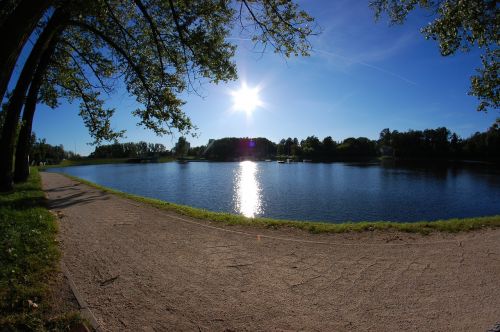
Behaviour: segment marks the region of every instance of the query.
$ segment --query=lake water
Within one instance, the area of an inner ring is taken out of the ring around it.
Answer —
[[[385,167],[379,164],[315,163],[302,163],[280,164],[276,162],[257,162],[246,161],[230,163],[204,162],[145,164],[125,164],[80,166],[50,169],[49,171],[66,173],[125,192],[215,211],[236,213],[251,217],[265,217],[285,219],[334,222],[351,221],[409,221],[432,220],[457,217],[470,217],[500,214],[500,171],[494,168],[486,169],[481,167],[465,168],[417,168]]]

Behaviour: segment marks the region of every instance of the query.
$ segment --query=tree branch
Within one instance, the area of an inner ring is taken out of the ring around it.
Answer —
[[[111,92],[111,88],[109,87],[105,84],[100,76],[95,69],[90,61],[86,58],[84,54],[83,54],[74,46],[69,42],[66,40],[62,40],[62,43],[66,44],[68,46],[76,52],[78,56],[82,59],[91,70],[96,78],[99,82],[101,86],[101,88],[108,94],[112,93]],[[71,56],[70,52],[66,52],[72,57],[74,61],[75,59]]]
[[[189,44],[185,39],[183,34],[183,30],[180,24],[178,15],[176,11],[172,0],[169,0],[169,5],[172,16],[173,17],[176,28],[180,41],[181,46],[182,48],[185,61],[185,68],[189,84],[197,94],[198,94],[192,82],[190,77],[188,63],[189,63],[186,50],[186,46],[190,50],[194,57],[195,53],[192,48]]]
[[[97,89],[98,87],[92,84],[87,77],[84,70],[83,69],[80,65],[79,63],[71,53],[64,49],[62,50],[69,56],[70,56],[73,62],[76,66],[80,72],[82,76],[87,83],[91,88]]]
[[[136,43],[137,43],[137,41],[134,36],[129,33],[123,26],[119,20],[113,12],[113,9],[107,0],[102,1],[104,2],[109,12],[110,16],[114,23],[118,26],[124,37],[126,35]],[[127,38],[124,38],[125,41],[128,47],[128,43]]]
[[[121,47],[105,34],[103,32],[88,24],[83,22],[75,21],[71,20],[69,23],[72,25],[80,27],[90,32],[99,37],[104,41],[124,58],[136,74],[149,95],[149,99],[152,99],[152,94],[147,83],[146,79],[144,75],[139,67],[127,53],[126,51],[121,48]]]
[[[160,63],[161,67],[162,85],[164,82],[164,72],[165,68],[162,55],[160,43],[158,39],[160,35],[154,22],[143,3],[139,0],[133,0],[134,2],[140,10],[150,27],[154,41],[155,42],[158,55],[158,59]]]

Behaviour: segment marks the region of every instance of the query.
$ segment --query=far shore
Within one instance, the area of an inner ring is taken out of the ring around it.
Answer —
[[[351,163],[379,163],[390,166],[427,166],[431,167],[440,166],[496,166],[500,164],[499,160],[465,160],[457,159],[435,158],[431,159],[425,158],[396,158],[384,156],[375,158],[371,157],[367,157],[332,160],[325,160],[303,159],[291,156],[277,156],[267,159],[256,159],[245,157],[230,159],[209,159],[193,157],[186,157],[178,158],[171,156],[165,156],[157,158],[91,158],[85,157],[78,159],[65,159],[57,164],[48,164],[39,166],[40,169],[79,166],[109,164],[159,163],[178,162],[239,162],[243,161],[270,162],[283,161],[293,163]]]

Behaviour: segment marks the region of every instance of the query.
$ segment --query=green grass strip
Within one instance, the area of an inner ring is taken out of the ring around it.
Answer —
[[[215,212],[183,205],[176,204],[156,199],[153,199],[126,193],[99,185],[89,181],[69,175],[63,174],[72,179],[103,191],[169,211],[175,212],[185,216],[217,222],[220,222],[226,225],[244,225],[271,228],[291,227],[308,231],[312,233],[334,233],[357,232],[379,230],[393,230],[412,233],[428,234],[432,232],[447,232],[451,233],[475,230],[485,228],[493,228],[500,227],[500,215],[470,218],[459,218],[443,220],[405,223],[381,221],[375,222],[354,222],[336,223],[270,219],[271,218],[249,218],[239,215],[219,212]]]
[[[40,170],[51,168],[67,167],[74,166],[99,165],[104,164],[114,164],[129,163],[130,158],[81,158],[83,159],[73,160],[66,159],[61,161],[59,164],[51,165],[40,166]],[[163,157],[158,158],[158,163],[162,163],[175,161],[175,158],[170,156]]]
[[[10,193],[0,194],[0,331],[58,331],[67,330],[79,321],[79,316],[75,314],[70,314],[55,318],[49,316],[51,306],[49,283],[54,276],[60,256],[56,241],[57,226],[55,217],[47,210],[45,197],[41,187],[39,172],[33,167],[30,177],[26,183],[16,185],[14,191]]]

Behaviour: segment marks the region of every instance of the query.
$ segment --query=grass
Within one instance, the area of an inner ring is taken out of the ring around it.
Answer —
[[[87,165],[111,164],[126,163],[129,158],[112,158],[90,159],[85,158],[85,159],[72,160],[66,159],[62,160],[59,164],[49,165],[47,165],[40,167],[42,169],[60,167],[78,166]]]
[[[27,182],[16,186],[13,192],[0,195],[0,331],[60,331],[67,330],[81,321],[78,314],[70,313],[57,317],[51,317],[50,282],[53,278],[60,255],[55,239],[57,231],[57,226],[55,218],[45,207],[45,197],[41,189],[40,176],[34,167]]]
[[[281,220],[266,218],[249,218],[239,215],[211,211],[144,197],[126,193],[98,185],[87,180],[64,174],[77,181],[109,193],[153,206],[157,208],[175,212],[184,215],[195,218],[218,222],[228,225],[245,225],[269,228],[291,227],[315,233],[335,233],[356,232],[380,230],[393,230],[405,232],[427,234],[434,232],[446,232],[451,233],[475,230],[485,228],[493,228],[500,227],[500,215],[483,217],[450,219],[446,220],[413,222],[411,223],[387,222],[383,221],[375,222],[356,222],[336,223],[314,222],[287,220]]]
[[[97,159],[89,158],[82,158],[84,159],[72,160],[66,159],[61,161],[59,164],[42,166],[40,169],[53,168],[59,167],[80,166],[89,165],[112,164],[127,163],[130,158],[95,158]],[[166,156],[164,157],[160,157],[159,160],[160,163],[170,162],[175,160],[175,158],[170,156]]]

